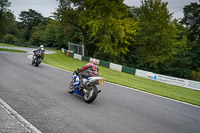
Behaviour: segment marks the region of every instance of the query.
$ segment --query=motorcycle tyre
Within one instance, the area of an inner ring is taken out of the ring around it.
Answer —
[[[96,86],[95,85],[91,86],[89,86],[93,88],[93,94],[92,95],[88,100],[86,94],[83,95],[85,96],[83,96],[86,103],[90,103],[94,101],[96,98],[98,94],[98,90]]]
[[[35,66],[38,67],[40,63],[40,59],[36,59],[36,61]]]
[[[71,94],[73,94],[74,91],[72,91],[74,90],[69,87],[73,87],[73,83],[72,80],[68,86],[68,92]]]
[[[32,65],[34,65],[34,59],[32,62]]]

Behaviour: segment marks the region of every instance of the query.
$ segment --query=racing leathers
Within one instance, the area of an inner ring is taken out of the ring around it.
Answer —
[[[83,67],[77,70],[77,74],[78,72],[79,74],[78,73],[80,83],[79,88],[79,90],[82,90],[83,88],[82,78],[87,78],[93,76],[98,76],[99,68],[93,63],[89,63],[87,64]],[[79,73],[84,70],[86,70],[87,68],[87,72],[83,73]]]

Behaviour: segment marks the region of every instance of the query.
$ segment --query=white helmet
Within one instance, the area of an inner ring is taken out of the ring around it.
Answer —
[[[40,45],[40,47],[43,51],[44,50],[44,46],[42,45]]]
[[[97,64],[97,62],[95,58],[90,58],[90,63]]]

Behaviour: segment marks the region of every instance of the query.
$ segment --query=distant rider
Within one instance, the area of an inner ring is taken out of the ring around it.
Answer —
[[[100,76],[98,75],[99,69],[96,64],[97,64],[97,62],[95,58],[91,58],[90,61],[91,62],[85,65],[85,66],[81,68],[76,71],[74,71],[78,74],[80,83],[78,87],[78,88],[80,91],[83,90],[84,86],[83,83],[82,78],[86,78],[94,76]],[[83,72],[81,71],[86,70],[87,68],[87,72]]]
[[[44,48],[43,44],[42,46],[41,44],[40,47],[36,50],[32,52],[34,52],[34,56],[37,51],[39,54],[43,54],[42,55],[41,59],[43,60],[45,51]]]

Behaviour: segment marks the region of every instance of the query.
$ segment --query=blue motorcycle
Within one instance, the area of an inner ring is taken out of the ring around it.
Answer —
[[[103,85],[104,81],[104,78],[97,76],[95,76],[87,78],[82,78],[83,82],[83,85],[84,87],[82,91],[79,91],[79,89],[77,89],[77,87],[79,84],[79,78],[77,74],[77,73],[74,72],[72,78],[72,80],[69,85],[68,90],[69,93],[72,94],[74,93],[79,95],[83,97],[85,101],[85,102],[89,103],[93,102],[96,98],[99,92],[100,94],[101,90],[98,90],[96,86],[97,85]]]

